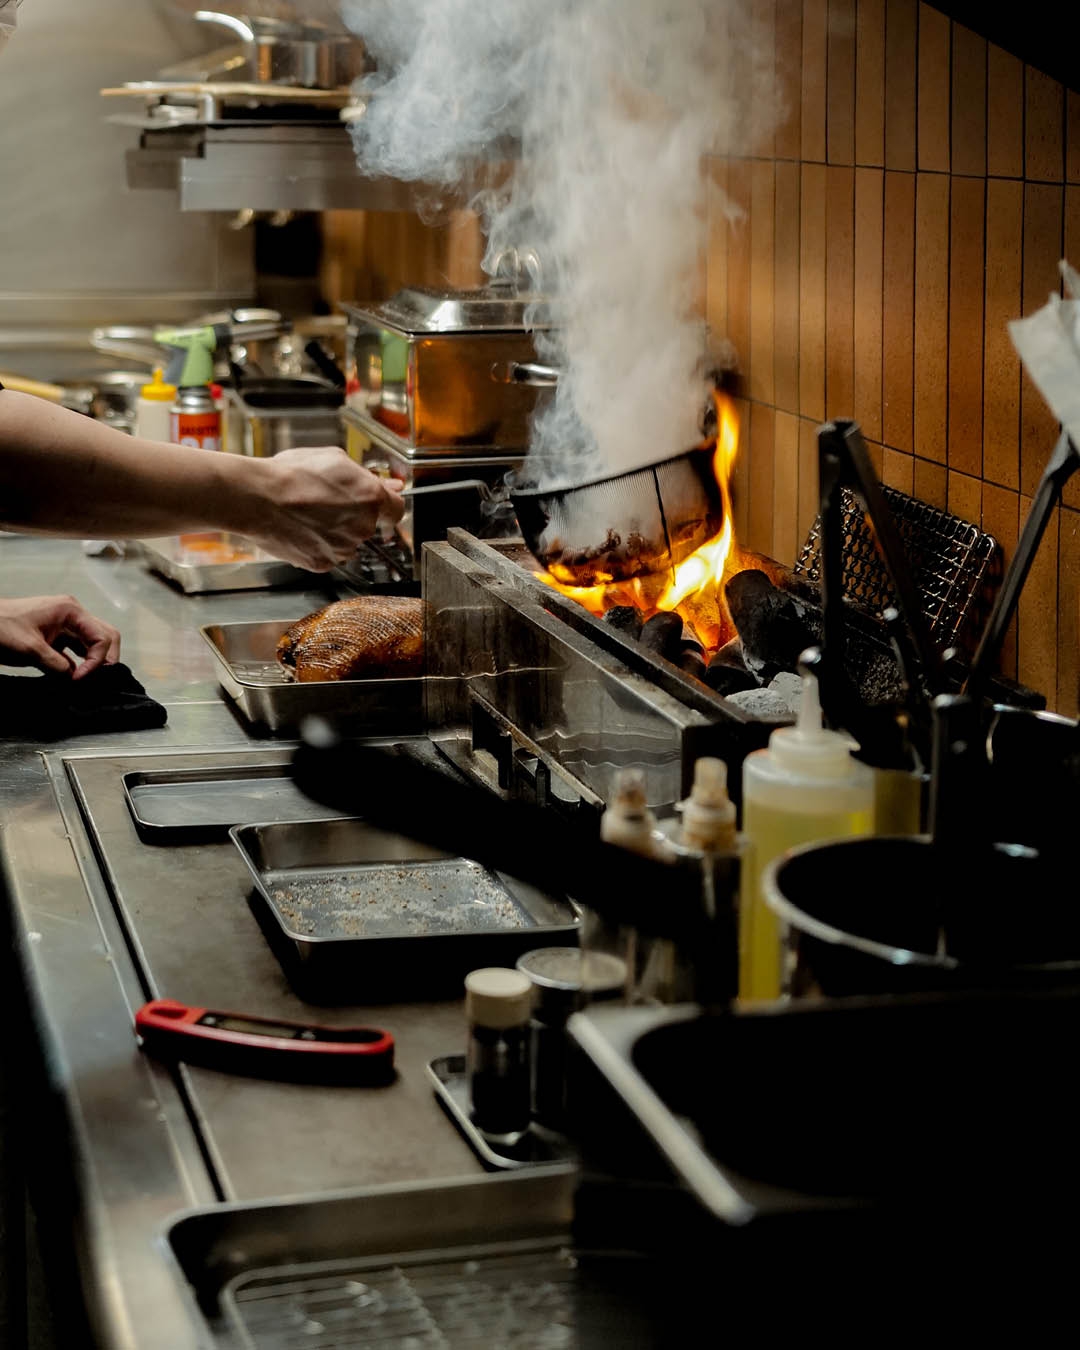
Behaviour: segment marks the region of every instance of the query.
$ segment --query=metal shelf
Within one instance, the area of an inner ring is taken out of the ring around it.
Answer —
[[[413,211],[416,203],[416,185],[391,179],[366,177],[359,171],[347,126],[329,123],[266,122],[237,125],[210,123],[141,131],[139,146],[126,152],[127,182],[132,189],[177,190],[181,211],[198,211],[367,209],[381,211]]]

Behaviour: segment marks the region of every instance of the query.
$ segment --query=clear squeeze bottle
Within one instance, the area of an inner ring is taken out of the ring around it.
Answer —
[[[739,999],[775,999],[782,993],[781,933],[778,918],[765,904],[759,880],[767,864],[788,849],[804,843],[871,834],[874,816],[874,782],[872,770],[852,757],[853,742],[844,734],[823,728],[817,681],[800,666],[803,676],[802,701],[796,725],[775,730],[766,748],[748,755],[742,768],[743,836],[748,846],[743,862],[739,925]]]

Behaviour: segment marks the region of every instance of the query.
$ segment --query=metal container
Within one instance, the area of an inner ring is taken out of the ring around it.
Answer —
[[[487,867],[361,820],[339,819],[239,826],[229,832],[252,876],[260,920],[291,978],[302,985],[305,996],[322,1001],[371,1002],[415,996],[427,998],[458,991],[466,973],[480,966],[506,964],[539,942],[576,942],[578,913],[567,899],[550,897]]]
[[[271,734],[286,735],[295,733],[306,716],[323,716],[356,733],[365,731],[381,735],[405,734],[423,729],[424,678],[292,682],[276,658],[276,641],[293,620],[281,619],[275,621],[206,625],[199,630],[214,656],[218,679],[224,691],[254,728]]]
[[[271,457],[283,450],[294,447],[335,445],[341,441],[340,409],[344,398],[341,392],[317,381],[300,379],[246,380],[239,388],[227,390],[226,399],[226,444],[230,451],[256,457]]]
[[[263,17],[238,16],[200,9],[193,16],[196,20],[228,28],[244,41],[249,77],[253,82],[317,89],[335,89],[349,84],[369,68],[364,44],[349,34],[335,33],[317,24]]]
[[[344,306],[349,319],[351,408],[368,415],[400,438],[410,454],[472,455],[526,450],[530,421],[542,392],[537,386],[505,379],[507,366],[536,361],[532,330],[545,328],[541,297],[495,286],[462,292],[407,288],[381,304]]]
[[[319,585],[321,578],[292,564],[275,558],[250,542],[224,531],[140,540],[144,563],[148,568],[178,585],[185,594],[203,594],[237,590],[252,590],[291,585]]]

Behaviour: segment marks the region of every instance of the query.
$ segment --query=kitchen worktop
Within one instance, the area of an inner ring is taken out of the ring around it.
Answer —
[[[0,744],[0,841],[18,954],[42,1053],[65,1115],[76,1187],[84,1288],[100,1345],[158,1350],[202,1344],[195,1318],[165,1254],[162,1232],[171,1216],[193,1207],[335,1192],[352,1187],[480,1176],[480,1164],[441,1112],[422,1072],[428,1058],[460,1049],[464,1026],[457,1002],[337,1009],[323,1018],[294,995],[246,902],[248,886],[229,844],[208,845],[201,858],[227,869],[215,894],[215,913],[200,915],[183,867],[163,847],[140,844],[119,791],[120,769],[166,755],[191,765],[226,751],[230,760],[288,759],[290,743],[253,738],[219,693],[210,652],[197,631],[201,624],[279,618],[288,622],[327,602],[326,587],[188,597],[145,570],[136,558],[86,557],[79,543],[0,534],[0,564],[6,595],[69,593],[123,633],[122,658],[168,712],[168,725],[156,730],[82,737],[57,743]],[[312,1087],[241,1079],[207,1069],[169,1071],[136,1048],[131,1016],[149,992],[228,1007],[240,998],[249,1014],[383,1025],[397,1036],[399,1079],[378,1090]],[[151,913],[122,914],[101,859],[119,842],[131,869],[160,868],[161,890]],[[98,857],[74,784],[95,784],[103,815],[93,825],[110,847]]]

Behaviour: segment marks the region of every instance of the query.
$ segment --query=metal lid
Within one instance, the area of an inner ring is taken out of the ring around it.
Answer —
[[[626,965],[622,959],[610,953],[598,952],[583,952],[580,948],[563,946],[535,949],[522,955],[516,963],[517,969],[527,974],[534,983],[542,988],[569,991],[583,990],[592,995],[621,989],[626,977]]]
[[[465,978],[465,1010],[468,1021],[475,1025],[498,1030],[522,1025],[529,1021],[533,999],[533,985],[528,975],[510,968],[488,967],[472,971]]]
[[[474,290],[444,291],[419,287],[405,288],[386,301],[368,306],[344,305],[346,311],[353,319],[359,319],[409,335],[515,331],[528,331],[549,327],[547,302],[542,295],[518,292],[507,286],[494,285]]]

